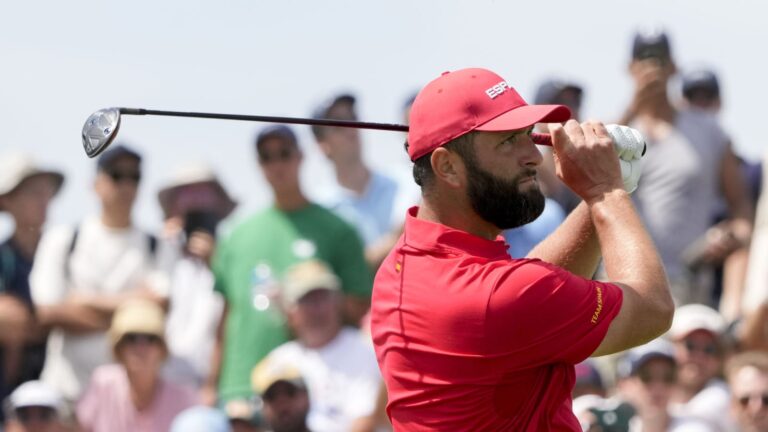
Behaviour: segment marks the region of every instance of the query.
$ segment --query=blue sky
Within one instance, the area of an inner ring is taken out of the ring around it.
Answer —
[[[84,0],[67,2],[47,1],[4,2],[0,14],[0,149],[23,148],[35,154],[43,163],[66,172],[67,184],[52,206],[51,223],[74,223],[98,208],[90,188],[95,166],[81,150],[80,129],[88,114],[109,105],[173,110],[296,116],[307,116],[315,105],[337,91],[352,91],[358,95],[362,120],[399,123],[401,106],[406,96],[445,70],[474,66],[487,67],[501,74],[528,99],[539,81],[549,76],[562,76],[582,83],[586,88],[585,116],[607,121],[617,118],[632,93],[626,70],[632,33],[639,27],[662,26],[671,34],[674,54],[680,67],[711,66],[720,73],[726,99],[722,119],[740,152],[754,159],[763,153],[762,103],[768,96],[764,82],[768,67],[763,45],[768,39],[768,28],[762,23],[768,8],[759,2],[654,0],[642,1],[418,1],[392,0],[384,2],[344,1],[129,1]],[[250,142],[260,124],[151,117],[124,117],[120,138],[146,153],[146,173],[136,211],[137,221],[148,228],[160,225],[155,193],[179,162],[204,159],[213,165],[240,203],[239,217],[269,203],[271,197],[254,163]],[[399,133],[365,132],[366,158],[376,167],[405,175],[408,168]],[[307,154],[303,179],[311,195],[317,195],[333,181],[329,167],[312,143],[308,128],[298,128]],[[0,218],[0,236],[9,230],[8,218]]]

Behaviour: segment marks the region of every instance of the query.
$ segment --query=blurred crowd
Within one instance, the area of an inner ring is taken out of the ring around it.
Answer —
[[[44,167],[22,151],[4,151],[0,157],[0,209],[15,221],[15,230],[0,246],[0,431],[149,431],[323,432],[391,430],[385,410],[387,400],[367,327],[373,275],[399,236],[408,206],[418,205],[420,193],[415,183],[404,184],[366,165],[358,129],[313,126],[314,142],[333,166],[337,185],[321,203],[309,200],[299,181],[303,152],[294,130],[281,124],[260,128],[252,143],[254,162],[272,190],[273,203],[224,232],[217,227],[238,205],[211,168],[200,161],[180,164],[156,196],[165,218],[161,232],[149,233],[134,224],[132,211],[141,179],[143,155],[124,143],[114,143],[96,162],[93,190],[100,204],[99,211],[70,226],[46,226],[47,208],[65,181],[65,173]],[[635,201],[665,263],[677,308],[672,328],[665,337],[618,355],[590,360],[576,366],[573,408],[585,431],[768,431],[768,267],[762,264],[768,251],[768,194],[763,195],[762,165],[740,159],[718,119],[722,89],[714,71],[677,69],[669,36],[659,31],[638,33],[633,40],[629,70],[635,89],[625,111],[604,122],[630,125],[643,133],[649,145]],[[579,201],[557,178],[551,151],[541,148],[545,156],[538,180],[547,198],[544,214],[531,224],[504,232],[511,256],[522,257],[555,229]],[[532,103],[568,105],[578,120],[585,93],[578,83],[552,78],[541,83]],[[357,120],[355,96],[341,93],[315,109],[315,118]],[[408,121],[409,97],[404,108],[404,121]]]

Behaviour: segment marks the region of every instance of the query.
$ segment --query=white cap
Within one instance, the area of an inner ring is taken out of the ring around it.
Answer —
[[[300,263],[289,268],[284,276],[282,298],[286,306],[295,305],[299,300],[312,291],[319,289],[326,289],[332,291],[340,291],[341,287],[341,283],[339,279],[325,263],[316,259],[311,259]]]
[[[707,306],[699,304],[689,304],[676,309],[672,325],[668,333],[669,338],[673,340],[678,340],[686,336],[696,330],[706,330],[718,336],[726,329],[726,323],[724,318],[715,310]]]
[[[29,381],[24,383],[14,390],[9,397],[9,401],[12,409],[14,410],[25,407],[48,407],[58,410],[61,405],[61,399],[58,393],[52,388],[46,384],[40,381]]]

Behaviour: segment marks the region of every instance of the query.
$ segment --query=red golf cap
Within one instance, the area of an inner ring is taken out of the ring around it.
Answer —
[[[516,130],[526,128],[540,122],[565,122],[572,116],[569,109],[562,105],[528,105],[507,81],[491,71],[480,68],[469,68],[451,72],[446,72],[428,84],[420,91],[412,105],[408,137],[409,155],[412,161],[431,152],[435,149],[460,136],[474,130],[495,132]]]

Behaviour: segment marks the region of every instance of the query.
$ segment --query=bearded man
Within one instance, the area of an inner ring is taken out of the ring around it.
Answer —
[[[562,105],[527,105],[510,84],[491,71],[475,68],[446,73],[428,84],[416,98],[411,113],[407,149],[414,166],[414,179],[422,188],[423,205],[409,209],[403,235],[380,268],[375,280],[372,305],[372,332],[379,364],[390,395],[387,410],[395,430],[419,431],[468,430],[519,431],[581,431],[571,409],[571,392],[575,379],[574,365],[591,356],[618,352],[644,343],[668,330],[674,310],[662,263],[624,188],[619,162],[613,141],[602,123],[568,121],[571,112]],[[543,159],[531,137],[535,123],[550,123],[557,174],[583,201],[561,226],[523,259],[511,259],[499,232],[530,222],[542,212],[544,203],[535,174]],[[590,281],[599,260],[601,245],[609,282]]]

